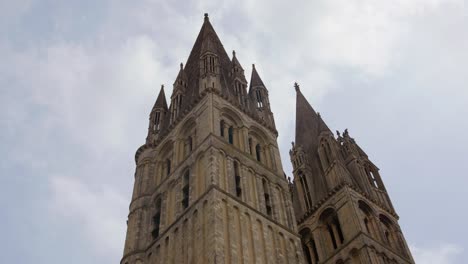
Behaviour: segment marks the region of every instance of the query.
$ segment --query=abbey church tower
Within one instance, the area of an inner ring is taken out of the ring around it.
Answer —
[[[398,216],[392,204],[378,169],[347,131],[334,135],[320,116],[306,100],[297,84],[296,121],[295,141],[290,151],[294,180],[288,181],[283,170],[277,140],[278,135],[269,99],[269,92],[256,67],[252,65],[250,81],[246,78],[245,71],[234,51],[229,57],[206,15],[203,24],[186,63],[174,68],[178,73],[173,84],[171,96],[167,98],[163,85],[149,115],[148,131],[145,144],[138,149],[135,156],[136,166],[134,187],[127,224],[127,235],[121,264],[285,264],[410,264],[414,262],[398,223]]]
[[[381,263],[414,263],[411,255],[398,223],[398,218],[379,173],[378,169],[345,129],[342,135],[338,132],[336,138],[319,115],[306,100],[296,83],[296,136],[290,154],[293,165],[294,183],[292,184],[294,208],[299,227],[306,262],[312,264],[364,263],[368,264]]]
[[[279,153],[275,123],[270,107],[268,90],[254,66],[248,84],[244,70],[235,53],[229,58],[206,14],[204,22],[186,64],[181,64],[174,84],[168,107],[163,86],[150,113],[147,142],[137,150],[135,157],[136,163],[135,182],[128,220],[127,235],[121,264],[165,263],[175,264],[184,263],[304,263],[301,241],[297,228],[288,182],[285,178]]]

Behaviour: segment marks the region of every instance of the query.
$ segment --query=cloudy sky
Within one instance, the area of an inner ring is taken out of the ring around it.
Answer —
[[[466,137],[468,128],[468,0],[320,0],[286,1],[282,0],[172,1],[146,0],[132,1],[90,0],[70,1],[48,0],[0,0],[0,206],[0,246],[3,263],[70,263],[118,263],[122,255],[128,209],[133,182],[135,150],[144,143],[149,113],[162,83],[171,90],[180,62],[185,62],[203,21],[203,13],[207,12],[228,53],[234,48],[250,79],[250,65],[254,63],[270,92],[272,106],[280,135],[278,139],[286,174],[291,174],[288,152],[293,137],[295,93],[292,82],[298,81],[304,94],[333,130],[346,128],[377,165],[401,219],[400,223],[417,262],[424,264],[463,263],[468,257],[467,200],[468,145]]]

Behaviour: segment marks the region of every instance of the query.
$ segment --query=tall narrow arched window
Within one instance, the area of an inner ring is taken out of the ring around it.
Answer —
[[[228,136],[229,144],[233,144],[234,142],[234,130],[232,126],[230,126],[228,130]]]
[[[225,135],[224,131],[225,129],[225,122],[226,121],[222,120],[220,122],[220,133],[221,137],[224,137]]]
[[[261,148],[260,144],[257,144],[255,148],[256,150],[256,157],[257,161],[261,162]]]
[[[187,145],[189,154],[191,151],[192,153],[193,147],[193,140],[191,136],[189,136],[187,140]]]
[[[309,210],[312,206],[312,198],[307,179],[304,174],[300,171],[298,173],[299,179],[301,183],[301,187],[303,188],[304,194],[304,198],[307,210]]]
[[[370,206],[366,203],[364,201],[360,200],[359,202],[358,200],[358,206],[361,211],[363,214],[363,219],[365,230],[369,236],[375,236],[376,234],[376,232],[374,232],[374,213]]]
[[[263,99],[262,94],[260,90],[256,90],[256,91],[257,107],[260,108],[264,107],[263,106]]]
[[[333,248],[333,250],[338,248],[338,246],[342,245],[344,242],[344,238],[339,220],[337,214],[335,210],[331,208],[328,208],[321,214],[320,219],[321,223],[325,228],[330,240],[329,241],[329,246]]]
[[[322,148],[323,160],[325,165],[323,169],[325,170],[331,165],[331,161],[329,155],[329,151],[327,149],[327,143],[322,143]]]
[[[155,131],[159,131],[160,129],[160,124],[161,114],[158,110],[155,114],[154,119],[154,123],[153,130]]]
[[[159,197],[156,202],[155,209],[155,213],[152,219],[153,221],[153,229],[151,233],[153,238],[154,239],[155,239],[159,236],[159,232],[161,216],[161,200]]]
[[[307,263],[311,264],[315,264],[319,262],[319,257],[315,241],[310,229],[306,228],[302,230],[301,229],[300,234],[303,246],[303,249],[306,257]]]
[[[182,205],[184,209],[188,207],[189,203],[189,190],[190,176],[190,172],[191,171],[187,170],[184,175],[183,180],[182,197],[183,197],[182,201]]]
[[[263,178],[262,181],[263,188],[264,194],[265,204],[267,215],[272,216],[272,208],[270,198],[269,190],[268,185],[266,179]]]
[[[380,188],[376,177],[372,171],[370,170],[372,169],[367,169],[369,180],[370,180],[372,185],[376,188]]]
[[[252,148],[253,141],[252,143],[252,138],[249,138],[248,141],[248,146],[249,152],[252,156],[253,151]]]
[[[337,243],[333,228],[331,224],[327,224],[327,230],[331,239],[333,246],[334,249],[337,249]]]
[[[241,197],[242,193],[241,182],[241,178],[239,172],[239,165],[237,161],[234,161],[234,171],[235,179],[236,195],[237,197]]]
[[[171,172],[171,161],[172,160],[168,159],[166,161],[166,176],[169,176]]]

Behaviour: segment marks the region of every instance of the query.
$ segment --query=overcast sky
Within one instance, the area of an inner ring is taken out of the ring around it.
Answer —
[[[302,91],[333,131],[347,129],[379,168],[396,209],[401,218],[400,223],[417,263],[428,264],[464,263],[468,257],[467,199],[468,145],[466,137],[468,128],[468,2],[461,0],[313,0],[296,1],[272,0],[239,1],[118,1],[0,0],[0,225],[1,262],[46,264],[118,263],[122,255],[135,166],[133,153],[145,141],[149,113],[163,82],[169,96],[180,63],[186,61],[203,21],[203,13],[208,12],[212,23],[229,55],[234,48],[250,80],[251,63],[255,63],[258,71],[270,92],[270,100],[280,135],[278,139],[286,175],[292,175],[288,152],[294,135],[295,101],[294,81],[300,82]]]

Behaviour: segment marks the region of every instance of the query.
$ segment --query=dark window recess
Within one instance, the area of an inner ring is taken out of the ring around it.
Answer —
[[[232,126],[230,128],[229,126],[228,133],[228,137],[229,135],[228,141],[229,139],[229,144],[233,144],[233,135],[234,131],[232,130],[234,130]]]
[[[161,215],[161,201],[159,198],[156,203],[156,212],[152,219],[153,221],[153,229],[151,233],[154,240],[155,239],[159,236],[159,231]]]
[[[220,133],[221,137],[225,137],[224,136],[225,123],[224,120],[221,120],[220,125]]]
[[[261,147],[258,143],[256,146],[256,157],[257,161],[261,162]]]
[[[182,204],[184,209],[188,207],[189,203],[189,189],[190,173],[191,172],[187,171],[184,176],[184,186],[182,190],[183,194]]]
[[[318,262],[319,260],[318,252],[317,249],[315,241],[312,238],[311,242],[310,242],[313,249],[313,253],[315,262]]]
[[[168,158],[166,161],[166,172],[167,176],[169,176],[171,172],[171,162]]]
[[[333,230],[331,225],[327,225],[327,229],[329,233],[330,237],[331,238],[334,249],[337,249],[337,244],[334,234]]]
[[[270,198],[268,193],[266,193],[264,194],[265,200],[266,210],[268,215],[271,216],[272,214],[272,208],[270,202]]]
[[[193,149],[193,142],[192,137],[189,136],[188,139],[188,143],[187,141],[188,146],[188,150],[190,153]]]

